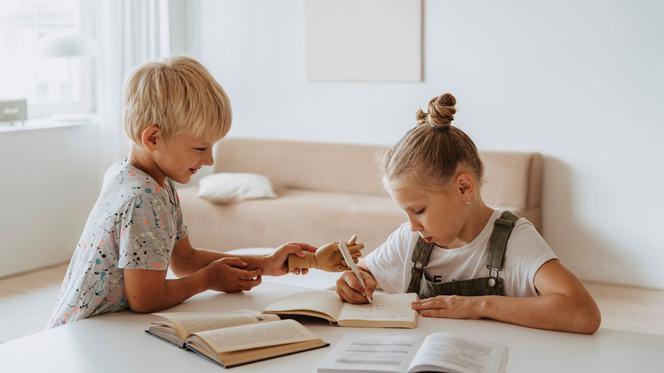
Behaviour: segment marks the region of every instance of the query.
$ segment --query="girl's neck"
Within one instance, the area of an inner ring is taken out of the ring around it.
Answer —
[[[479,200],[474,203],[470,208],[468,219],[458,236],[456,241],[449,248],[457,248],[466,245],[474,240],[482,231],[493,214],[494,210],[485,204],[483,201]]]

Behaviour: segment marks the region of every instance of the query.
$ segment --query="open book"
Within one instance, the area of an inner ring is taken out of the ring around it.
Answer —
[[[470,373],[504,373],[507,362],[507,347],[496,344],[470,339],[449,333],[439,332],[428,335],[420,344],[420,338],[409,336],[387,336],[383,335],[365,336],[345,336],[319,365],[317,371],[319,373],[363,372],[433,372]]]
[[[340,326],[413,328],[417,327],[418,313],[410,307],[411,302],[417,299],[416,293],[396,294],[375,293],[372,304],[355,305],[341,301],[335,292],[323,290],[300,293],[283,298],[269,305],[263,312],[270,314],[287,315],[302,315],[322,318]]]
[[[152,323],[146,332],[175,345],[195,352],[225,367],[230,367],[246,363],[313,349],[329,345],[295,320],[281,320],[278,316],[249,311],[238,311],[224,314],[206,313],[157,313],[159,320]]]

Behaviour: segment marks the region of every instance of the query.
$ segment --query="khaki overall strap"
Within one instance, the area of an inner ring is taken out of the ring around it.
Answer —
[[[508,240],[515,224],[519,217],[509,211],[504,211],[498,219],[495,220],[493,230],[489,239],[489,254],[487,258],[487,267],[489,270],[489,277],[497,277],[497,272],[503,269],[504,259]],[[496,276],[492,275],[494,270],[496,271]]]
[[[420,285],[423,274],[423,268],[428,264],[434,244],[432,243],[426,243],[420,236],[415,247],[412,255],[413,267],[411,271],[411,277],[407,292],[420,293]]]

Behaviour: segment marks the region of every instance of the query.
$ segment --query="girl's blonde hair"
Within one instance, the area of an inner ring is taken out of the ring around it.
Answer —
[[[203,65],[189,57],[172,57],[160,62],[147,63],[137,68],[130,76],[125,86],[123,121],[125,132],[135,144],[141,144],[141,134],[145,128],[153,124],[160,127],[162,137],[167,141],[177,134],[187,132],[214,142],[225,136],[230,129],[232,117],[230,102],[224,91]]]
[[[449,182],[455,175],[459,164],[463,164],[470,168],[480,182],[483,175],[483,166],[476,147],[472,140],[461,130],[450,125],[454,118],[456,101],[455,97],[449,92],[429,100],[428,111],[424,112],[419,108],[416,114],[417,126],[407,132],[403,138],[388,150],[382,161],[382,172],[388,180],[395,180],[405,177],[408,182],[418,186],[439,187]]]

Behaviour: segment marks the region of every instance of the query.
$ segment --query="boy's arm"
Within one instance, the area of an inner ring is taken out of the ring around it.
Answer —
[[[206,269],[202,269],[191,275],[183,278],[172,280],[166,280],[166,271],[139,269],[124,269],[125,295],[131,309],[136,312],[153,312],[165,309],[182,302],[196,294],[204,291],[208,289]]]
[[[246,270],[247,263],[238,258],[226,257],[214,261],[190,275],[179,279],[166,279],[166,271],[139,269],[124,269],[125,296],[131,309],[136,312],[153,312],[165,309],[180,303],[194,295],[209,289],[218,291],[231,292],[237,292],[250,289],[261,282],[261,270]]]
[[[544,263],[535,275],[534,283],[541,296],[527,297],[483,296],[475,297],[439,296],[414,302],[412,307],[425,316],[457,318],[488,318],[530,327],[553,330],[591,334],[599,328],[601,321],[601,314],[595,302],[579,280],[556,259]]]
[[[287,273],[287,258],[289,254],[295,254],[299,256],[303,256],[305,251],[310,252],[314,252],[317,248],[303,243],[288,243],[277,248],[274,253],[267,255],[237,255],[227,254],[211,250],[193,248],[187,235],[178,241],[171,255],[170,267],[174,274],[179,277],[186,276],[192,274],[216,260],[224,258],[239,258],[247,264],[246,269],[250,270],[257,269],[261,269],[265,275],[281,275]]]
[[[190,275],[198,271],[214,261],[229,255],[215,251],[195,248],[191,245],[188,235],[182,238],[183,239],[178,240],[171,255],[170,268],[177,277],[182,277]]]

